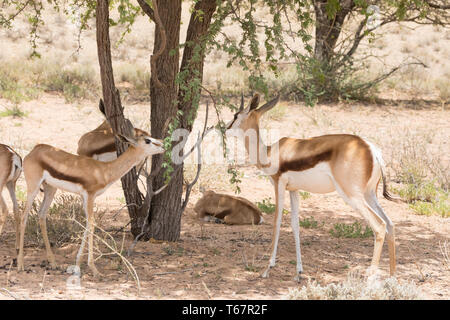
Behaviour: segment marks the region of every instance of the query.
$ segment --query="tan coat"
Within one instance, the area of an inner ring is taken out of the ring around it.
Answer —
[[[204,193],[202,198],[198,200],[194,208],[198,218],[207,221],[215,218],[223,221],[224,223],[233,225],[252,224],[261,224],[263,221],[262,213],[253,203],[244,198],[223,194],[219,194],[209,190]]]

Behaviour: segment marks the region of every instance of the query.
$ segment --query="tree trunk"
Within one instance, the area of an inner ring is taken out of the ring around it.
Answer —
[[[96,19],[97,45],[103,96],[106,116],[114,132],[126,135],[132,135],[133,126],[129,120],[124,117],[119,93],[115,86],[112,64],[109,31],[109,8],[108,0],[97,0]],[[131,221],[131,229],[133,234],[139,234],[144,220],[139,214],[139,208],[142,204],[142,197],[137,184],[138,176],[134,167],[130,172],[125,175],[121,180],[128,209]],[[118,156],[128,148],[116,138],[116,145]]]
[[[184,101],[182,92],[178,92],[175,82],[175,78],[179,70],[179,53],[178,49],[181,13],[181,1],[158,1],[158,7],[159,15],[166,34],[166,46],[155,65],[156,70],[152,70],[150,91],[151,97],[151,114],[152,136],[159,138],[165,138],[163,130],[167,120],[175,115],[178,109],[184,112],[181,121],[181,127],[191,130],[196,111],[192,107],[195,100],[200,94],[200,87],[196,88],[188,101]],[[178,241],[180,234],[181,213],[183,182],[183,166],[172,178],[169,186],[163,192],[153,197],[150,211],[149,232],[146,238],[170,241]],[[189,76],[184,80],[186,84],[195,77],[200,77],[200,84],[203,76],[204,50],[196,51],[196,47],[207,33],[213,14],[216,9],[216,0],[203,0],[196,3],[194,13],[192,13],[187,33],[186,43],[190,43],[184,49],[181,70],[189,69]],[[154,54],[159,51],[162,40],[158,24],[156,24]],[[165,182],[162,172],[154,181],[153,189],[155,190],[162,186]],[[161,156],[153,157],[152,169],[158,165]],[[157,77],[162,86],[161,88],[153,77]],[[174,54],[168,54],[172,49],[176,49]],[[198,15],[195,11],[203,13]],[[177,99],[179,103],[174,103]]]
[[[330,19],[327,13],[327,4],[328,0],[313,0],[316,21],[315,19],[315,39],[314,58],[325,64],[329,64],[335,53],[336,44],[342,29],[343,24],[346,17],[351,11],[355,7],[354,0],[339,0],[340,5],[335,15]]]
[[[217,6],[216,0],[205,0],[195,3],[194,12],[191,16],[189,24],[185,43],[188,44],[184,49],[181,67],[180,71],[189,70],[185,83],[189,83],[194,77],[199,77],[199,83],[202,83],[203,77],[203,72],[205,53],[205,48],[202,42],[207,34],[212,18]],[[184,101],[184,91],[179,91],[179,109],[183,111],[184,117],[182,124],[182,128],[192,131],[193,120],[191,123],[188,119],[195,119],[197,110],[193,110],[192,106],[196,101],[193,100],[200,99],[201,88],[191,88],[196,92],[191,92],[190,98],[188,101]],[[202,12],[200,18],[195,12]]]
[[[157,0],[158,10],[162,25],[165,30],[166,40],[165,47],[155,64],[156,70],[151,70],[150,88],[151,108],[151,133],[154,138],[165,139],[166,130],[165,125],[167,120],[175,115],[177,110],[176,102],[178,93],[175,79],[179,69],[179,41],[181,17],[181,0]],[[149,220],[149,230],[142,239],[154,238],[159,240],[175,241],[179,239],[180,232],[181,212],[180,213],[183,181],[183,171],[179,170],[172,178],[168,187],[152,199]],[[158,52],[164,42],[160,27],[157,22],[155,28],[154,55]],[[164,169],[153,181],[154,191],[164,185],[165,179],[163,175]],[[155,155],[152,159],[152,171],[160,163],[162,155]]]

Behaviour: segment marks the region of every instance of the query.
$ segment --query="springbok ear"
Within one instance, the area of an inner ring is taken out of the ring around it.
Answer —
[[[262,114],[268,111],[274,107],[278,102],[280,97],[280,95],[277,96],[277,97],[268,102],[262,106],[256,111],[260,112]]]
[[[105,108],[104,103],[102,99],[100,99],[99,104],[99,109],[106,118]]]
[[[249,106],[249,111],[255,110],[259,105],[259,102],[260,98],[259,94],[255,94],[252,99]]]
[[[116,136],[121,142],[130,144],[131,145],[136,147],[137,145],[137,141],[133,138],[125,136],[126,135],[117,134]]]

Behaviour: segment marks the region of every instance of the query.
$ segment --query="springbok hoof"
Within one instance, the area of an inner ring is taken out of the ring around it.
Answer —
[[[268,278],[269,276],[269,272],[271,268],[272,267],[268,267],[263,273],[261,276],[263,278]]]

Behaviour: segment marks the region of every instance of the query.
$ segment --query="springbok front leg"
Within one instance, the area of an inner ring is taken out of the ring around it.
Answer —
[[[282,214],[284,206],[284,199],[286,183],[282,181],[278,180],[274,180],[275,192],[276,204],[276,210],[274,218],[273,234],[271,248],[271,257],[269,263],[269,265],[262,275],[263,278],[267,278],[269,273],[270,269],[274,267],[276,263],[276,259],[277,249],[279,239],[281,223],[282,219]]]
[[[41,231],[44,241],[46,248],[47,258],[50,264],[51,268],[55,269],[57,267],[55,257],[52,251],[48,237],[46,223],[46,215],[54,198],[57,189],[45,183],[44,184],[44,197],[43,201],[39,210],[39,222]]]
[[[88,233],[88,265],[95,277],[97,277],[101,276],[101,274],[97,269],[95,266],[94,262],[94,258],[93,254],[94,250],[93,245],[93,240],[95,229],[95,218],[93,210],[95,197],[93,195],[87,195],[86,208],[87,227]]]

